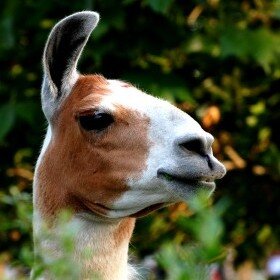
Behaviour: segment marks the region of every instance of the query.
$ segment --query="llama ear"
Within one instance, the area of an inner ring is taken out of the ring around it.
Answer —
[[[97,13],[89,11],[75,13],[65,18],[56,24],[52,30],[46,44],[43,56],[44,77],[42,89],[42,101],[43,109],[48,119],[50,118],[54,110],[63,98],[69,94],[78,77],[78,73],[76,69],[77,63],[83,49],[91,33],[96,26],[99,20],[99,16]]]

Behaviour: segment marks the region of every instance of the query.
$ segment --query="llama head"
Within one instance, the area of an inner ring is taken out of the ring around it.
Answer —
[[[203,189],[211,193],[215,187],[214,180],[224,176],[225,168],[213,155],[211,147],[214,138],[202,129],[200,125],[188,115],[167,102],[156,98],[141,91],[130,84],[116,80],[109,80],[99,75],[80,75],[76,69],[78,59],[89,36],[99,20],[98,14],[91,12],[79,12],[65,18],[54,27],[48,39],[43,56],[44,78],[42,89],[42,106],[50,127],[43,153],[37,167],[37,178],[46,185],[41,195],[48,206],[46,212],[62,207],[70,207],[78,213],[86,213],[111,218],[133,216],[137,217],[170,203],[185,201]]]

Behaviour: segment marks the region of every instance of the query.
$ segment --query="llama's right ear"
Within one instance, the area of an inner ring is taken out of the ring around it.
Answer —
[[[89,11],[84,11],[73,14],[65,18],[56,24],[52,30],[47,41],[44,52],[43,57],[44,77],[42,89],[42,102],[43,110],[47,118],[50,119],[54,112],[55,108],[59,105],[60,101],[70,93],[73,86],[78,78],[78,73],[76,69],[77,63],[81,53],[91,33],[96,26],[99,20],[99,16],[97,13]]]

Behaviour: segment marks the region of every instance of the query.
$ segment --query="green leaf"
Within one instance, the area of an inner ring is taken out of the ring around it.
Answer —
[[[15,15],[16,5],[16,1],[7,1],[4,7],[4,10],[2,6],[1,8],[0,29],[0,49],[4,49],[7,50],[15,46],[15,42],[16,40],[15,35],[16,33],[14,27]]]
[[[15,106],[16,113],[20,119],[24,120],[25,121],[31,125],[33,125],[38,121],[38,117],[41,113],[41,110],[39,104],[35,102],[31,102],[18,102]]]
[[[277,63],[277,56],[279,56],[279,51],[280,37],[278,34],[274,33],[269,30],[264,28],[255,30],[243,29],[232,27],[226,26],[222,31],[220,42],[221,50],[221,56],[223,57],[234,56],[240,59],[244,60],[248,60],[250,58],[257,62],[266,72],[270,72],[271,66]]]
[[[222,29],[222,32],[220,40],[221,52],[221,56],[224,57],[231,56],[235,56],[239,58],[246,58],[247,56],[250,52],[250,34],[248,30],[239,29],[235,27],[230,26],[226,26],[226,27]]]
[[[173,2],[173,0],[146,0],[145,3],[149,6],[156,12],[164,14],[167,13],[170,7]]]
[[[0,108],[0,141],[2,141],[8,133],[9,133],[13,126],[15,121],[15,112],[14,107],[13,105],[8,103],[9,104],[2,105]]]
[[[142,89],[146,91],[150,94],[161,97],[168,100],[172,102],[181,102],[186,101],[193,105],[195,102],[189,89],[185,83],[185,81],[177,76],[170,74],[157,73],[147,72],[142,73],[132,73],[126,74],[123,78],[131,82]]]
[[[1,31],[0,44],[1,48],[6,49],[12,48],[13,47],[15,43],[15,39],[13,29],[12,27],[13,23],[13,18],[10,16],[5,16],[0,22],[0,33]]]
[[[260,29],[256,31],[253,32],[251,37],[252,47],[250,48],[251,54],[256,61],[263,67],[266,72],[270,72],[270,70],[271,66],[275,64],[277,61],[277,56],[279,60],[279,50],[280,38],[279,34],[274,33],[269,30],[265,29]]]

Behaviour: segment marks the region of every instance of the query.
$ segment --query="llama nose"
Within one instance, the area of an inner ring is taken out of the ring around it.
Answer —
[[[208,150],[206,146],[204,139],[197,137],[196,138],[188,139],[180,143],[179,142],[179,146],[185,150],[187,150],[191,152],[193,152],[202,156],[206,156],[208,152],[207,150]]]
[[[214,169],[212,160],[211,159],[212,151],[211,146],[213,142],[213,137],[209,134],[208,133],[206,137],[197,137],[186,139],[178,144],[184,151],[188,150],[186,151],[192,152],[199,155],[199,156],[204,157],[210,169],[212,170]]]

